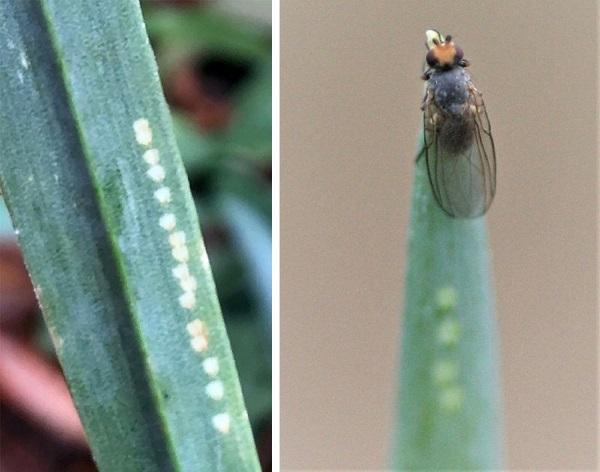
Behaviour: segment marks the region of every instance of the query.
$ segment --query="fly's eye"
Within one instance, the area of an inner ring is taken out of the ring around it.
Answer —
[[[426,58],[426,60],[427,64],[431,67],[435,67],[438,63],[438,59],[436,58],[433,50],[431,50],[427,53]]]
[[[464,55],[463,51],[460,47],[456,46],[455,47],[455,57],[456,61],[458,61],[462,60]]]

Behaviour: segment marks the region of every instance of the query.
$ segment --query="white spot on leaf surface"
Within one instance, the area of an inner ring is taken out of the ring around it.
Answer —
[[[144,118],[140,118],[133,123],[136,140],[139,144],[146,146],[150,145],[152,142],[152,132],[148,120]]]
[[[196,319],[191,322],[187,324],[186,328],[190,336],[194,337],[199,336],[205,333],[205,327],[204,323],[200,320]]]
[[[147,175],[155,182],[159,183],[163,181],[165,179],[166,173],[163,167],[162,166],[157,164],[158,165],[154,165],[147,171]]]
[[[224,387],[223,383],[219,380],[215,380],[206,385],[205,389],[207,394],[211,399],[216,400],[221,400],[224,395]]]
[[[207,350],[208,348],[208,341],[206,337],[204,336],[199,336],[191,339],[190,344],[193,350],[197,352],[203,352]]]
[[[179,265],[172,269],[172,273],[175,278],[180,279],[186,278],[190,276],[189,269],[188,265],[184,263],[183,264],[179,264]]]
[[[210,376],[213,377],[217,375],[219,371],[219,363],[217,358],[215,357],[210,357],[206,359],[202,363],[204,371]]]
[[[159,225],[164,229],[167,231],[171,231],[175,228],[176,224],[176,218],[174,214],[170,213],[166,213],[161,216],[159,220]]]
[[[152,166],[158,164],[159,160],[159,152],[158,150],[153,148],[148,150],[144,152],[143,157],[144,161],[148,164]]]
[[[164,205],[171,202],[171,193],[169,188],[167,187],[162,187],[160,188],[154,192],[154,198],[162,205]]]
[[[225,413],[220,413],[212,417],[212,423],[216,430],[224,434],[228,433],[230,429],[230,422],[231,422],[229,414]]]
[[[183,308],[187,309],[191,309],[195,306],[196,302],[196,297],[194,293],[192,292],[184,292],[179,298],[179,303]]]
[[[189,259],[189,252],[186,246],[176,246],[178,247],[173,247],[172,252],[172,254],[173,258],[179,262],[187,262]]]
[[[190,275],[189,277],[185,277],[180,280],[180,286],[184,292],[194,292],[197,288],[197,281],[194,277]]]
[[[177,247],[184,246],[186,242],[186,237],[184,232],[182,231],[178,231],[173,233],[169,236],[169,242],[172,247]]]

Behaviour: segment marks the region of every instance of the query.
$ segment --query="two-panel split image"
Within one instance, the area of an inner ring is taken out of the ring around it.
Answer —
[[[0,0],[0,471],[5,472],[481,471],[600,471],[598,217],[599,213],[599,3],[594,0],[427,1],[403,0]]]

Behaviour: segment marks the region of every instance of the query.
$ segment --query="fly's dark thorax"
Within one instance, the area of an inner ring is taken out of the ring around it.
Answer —
[[[451,154],[460,154],[471,146],[473,139],[473,121],[470,117],[467,102],[469,97],[468,84],[470,80],[469,74],[461,67],[453,67],[452,69],[440,71],[434,71],[428,81],[428,86],[433,93],[434,102],[441,113],[437,123],[438,144]]]
[[[452,115],[461,114],[469,96],[468,89],[468,84],[470,80],[470,75],[461,67],[457,66],[447,70],[433,71],[428,81],[428,86],[433,93],[435,103],[445,114]]]

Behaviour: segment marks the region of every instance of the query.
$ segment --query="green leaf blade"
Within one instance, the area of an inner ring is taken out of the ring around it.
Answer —
[[[0,5],[0,41],[5,44],[1,77],[6,103],[0,115],[0,132],[5,148],[0,164],[0,177],[5,196],[42,309],[99,467],[104,470],[258,470],[258,464],[239,384],[185,174],[173,136],[171,125],[137,1],[22,1]],[[186,292],[172,272],[184,259],[195,282],[194,303],[186,308],[179,299]],[[140,142],[133,125],[140,119],[147,119],[152,133],[151,142]],[[158,150],[160,170],[152,174],[143,154],[150,149]],[[199,319],[203,332],[200,347],[192,348],[193,337],[187,327]],[[185,254],[176,254],[169,238],[177,231],[185,236]],[[154,192],[168,187],[170,200],[161,203]],[[172,215],[176,223],[172,229],[160,224],[164,215]],[[206,359],[218,360],[218,372],[205,366]]]
[[[394,465],[401,470],[485,470],[501,468],[502,453],[499,385],[496,352],[496,331],[488,245],[485,218],[469,219],[451,219],[437,206],[430,188],[423,156],[416,167],[409,235],[409,244],[400,381],[399,404],[394,452]]]

